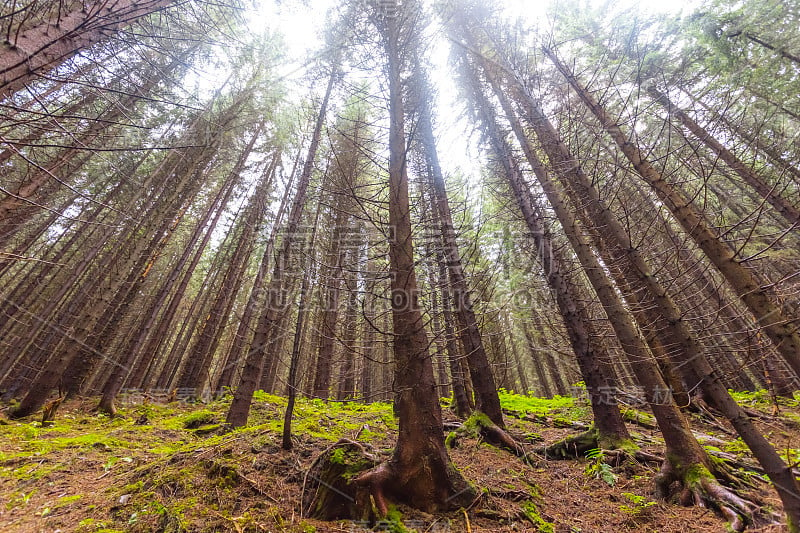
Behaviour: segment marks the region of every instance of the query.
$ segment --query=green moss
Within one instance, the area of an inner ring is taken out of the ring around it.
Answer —
[[[529,442],[542,442],[545,440],[543,436],[539,433],[533,432],[529,432],[524,434],[524,439]]]
[[[403,520],[402,513],[393,506],[390,506],[385,519],[381,521],[380,526],[382,531],[388,531],[392,533],[409,533],[409,530],[405,526]]]
[[[771,396],[769,391],[763,389],[755,391],[734,391],[729,389],[729,393],[737,403],[754,405],[759,404],[769,404],[771,401]]]
[[[537,506],[533,501],[527,501],[522,504],[522,513],[532,524],[536,526],[538,532],[545,533],[555,533],[554,523],[548,522],[541,516]]]
[[[694,464],[686,468],[683,478],[686,485],[690,488],[695,488],[701,483],[702,479],[714,478],[710,471],[703,465],[699,464]]]
[[[542,496],[542,492],[540,487],[535,483],[526,479],[527,475],[523,474],[523,480],[527,483],[528,487],[528,491],[534,500],[541,500]]]
[[[81,499],[82,495],[78,494],[76,495],[68,496],[64,496],[58,499],[57,505],[66,505],[72,503]]]
[[[725,452],[732,453],[739,455],[749,453],[749,448],[744,442],[741,438],[737,438],[729,442],[725,445],[723,449]]]
[[[216,414],[206,409],[203,409],[189,414],[182,417],[182,427],[186,429],[196,429],[206,425],[214,423],[216,419]]]
[[[503,409],[522,415],[526,414],[541,415],[549,415],[557,412],[563,415],[569,414],[576,406],[574,398],[570,397],[557,395],[550,399],[542,398],[528,395],[518,394],[500,389],[499,394],[500,402]]]
[[[143,487],[143,481],[139,480],[134,483],[126,485],[120,490],[124,494],[130,494],[139,492]]]
[[[466,421],[462,425],[463,430],[462,431],[470,436],[477,437],[483,427],[493,426],[494,424],[487,415],[479,411],[474,411]]]
[[[767,390],[762,389],[755,391],[746,391],[738,392],[731,390],[728,391],[737,403],[750,405],[763,408],[767,408],[775,404],[793,408],[800,407],[800,391],[794,392],[793,398],[775,397]]]
[[[49,440],[54,449],[59,448],[86,448],[90,447],[102,451],[109,451],[114,448],[131,449],[137,448],[133,443],[97,433],[90,433],[76,437],[62,437]]]
[[[629,422],[646,426],[657,426],[657,422],[653,416],[649,414],[639,410],[631,408],[627,408],[622,411],[622,415],[624,420]]]
[[[614,436],[602,435],[598,432],[597,438],[599,447],[606,450],[620,450],[632,455],[641,448],[631,439],[621,438],[615,438]]]

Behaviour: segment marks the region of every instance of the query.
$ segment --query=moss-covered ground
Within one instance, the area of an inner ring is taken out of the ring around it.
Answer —
[[[110,418],[92,411],[95,400],[71,401],[61,406],[51,427],[41,427],[38,417],[19,421],[0,420],[0,531],[5,532],[190,532],[236,531],[302,532],[364,531],[366,525],[353,522],[326,523],[301,518],[300,502],[306,474],[315,456],[342,437],[371,444],[389,456],[398,426],[389,403],[328,402],[299,399],[294,421],[295,446],[291,452],[279,448],[286,399],[259,392],[255,399],[248,427],[228,432],[223,425],[229,397],[206,404],[137,402],[122,405],[118,417]],[[484,494],[471,508],[440,516],[425,515],[399,506],[385,522],[371,525],[373,530],[505,532],[514,531],[594,532],[599,531],[724,531],[724,523],[709,511],[651,501],[654,469],[632,463],[615,469],[616,481],[613,486],[585,472],[595,457],[581,461],[533,461],[530,466],[508,453],[466,436],[449,452],[456,466]],[[574,424],[590,424],[590,410],[583,400],[566,397],[544,399],[502,391],[501,398],[509,431],[523,443],[549,443],[575,432]],[[772,399],[762,392],[737,396],[748,408],[765,414],[763,431],[792,463],[800,457],[800,402],[781,400],[776,418]],[[709,450],[753,462],[746,447],[731,434],[697,420],[697,435]],[[656,454],[662,450],[658,432],[632,423],[631,430],[640,445]],[[760,497],[769,505],[778,505],[770,489],[762,482]],[[446,421],[456,421],[443,401]]]

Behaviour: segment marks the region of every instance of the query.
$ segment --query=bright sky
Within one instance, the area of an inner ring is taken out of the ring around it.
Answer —
[[[321,43],[321,29],[327,21],[326,14],[329,8],[337,4],[337,0],[306,0],[305,2],[294,0],[276,2],[275,0],[257,0],[258,5],[250,11],[250,28],[254,31],[261,31],[266,27],[279,30],[283,33],[292,55],[301,59],[308,51],[318,47]],[[601,5],[606,2],[621,10],[637,5],[642,12],[672,14],[692,9],[701,3],[700,0],[585,0],[588,5]],[[512,17],[528,18],[533,21],[545,21],[548,5],[557,4],[559,0],[495,0],[494,4],[500,6]]]
[[[300,81],[304,73],[304,67],[310,54],[322,47],[323,28],[328,19],[326,15],[329,9],[336,4],[336,0],[255,0],[261,3],[251,10],[249,21],[251,31],[260,32],[267,28],[279,31],[284,36],[292,62],[284,67],[283,76]],[[447,65],[448,47],[444,41],[430,56],[433,66],[432,79],[439,91],[439,103],[438,130],[440,154],[445,171],[460,170],[474,179],[479,165],[475,148],[465,138],[466,125],[459,122],[459,111],[448,112],[443,110],[461,110],[457,100],[457,92]],[[673,14],[689,12],[700,4],[702,0],[583,0],[588,6],[597,6],[607,3],[620,11],[636,5],[643,13],[662,14]],[[558,0],[495,0],[494,5],[501,6],[510,18],[521,18],[530,20],[532,25],[539,24],[545,27],[549,25],[547,16],[548,6],[557,5]]]

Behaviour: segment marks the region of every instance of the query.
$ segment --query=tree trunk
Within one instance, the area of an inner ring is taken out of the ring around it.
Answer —
[[[340,246],[342,240],[343,228],[347,216],[344,210],[339,209],[336,213],[327,256],[325,263],[328,266],[320,297],[322,306],[316,369],[312,394],[313,398],[328,399],[330,394],[331,378],[335,341],[337,337],[339,309],[339,296],[341,284],[343,252]]]
[[[98,407],[100,411],[113,415],[116,411],[114,401],[129,375],[133,374],[136,368],[146,368],[145,363],[152,363],[155,359],[159,348],[167,335],[167,327],[171,324],[179,302],[185,293],[191,275],[195,269],[237,184],[237,179],[230,179],[225,182],[206,210],[204,217],[196,226],[195,230],[184,247],[182,254],[144,315],[144,322],[138,327],[138,331],[121,350],[121,357],[103,386]],[[152,330],[159,313],[171,292],[173,296],[166,309],[161,315],[158,326]],[[171,291],[183,271],[184,277],[174,292]],[[140,383],[140,379],[133,375],[133,379]]]
[[[646,90],[655,100],[665,108],[670,116],[677,117],[681,124],[709,148],[733,170],[764,199],[787,221],[789,225],[800,226],[800,210],[768,184],[754,171],[740,160],[720,142],[682,110],[674,105],[666,94],[659,91],[654,85],[650,85]]]
[[[294,197],[282,245],[266,295],[266,306],[259,318],[250,348],[245,358],[243,373],[227,415],[226,422],[233,427],[240,427],[247,423],[252,397],[261,378],[266,361],[265,355],[269,345],[274,341],[275,327],[286,311],[286,304],[280,300],[285,296],[285,267],[292,259],[293,246],[306,202],[307,193],[327,111],[328,104],[338,73],[337,67],[333,67],[331,72],[314,128],[307,155]]]
[[[283,216],[289,200],[293,181],[301,154],[298,152],[278,209],[273,222],[273,226],[260,260],[258,270],[233,341],[226,355],[220,376],[217,380],[216,389],[218,391],[234,385],[234,376],[251,335],[252,321],[260,305],[263,305],[264,291],[278,229],[282,227]],[[276,162],[279,157],[276,151]]]
[[[400,23],[416,17],[418,12],[414,3],[390,4],[397,12],[397,16],[382,17],[375,22],[381,30],[388,64],[389,108],[389,221],[393,231],[389,246],[389,263],[391,282],[396,408],[399,420],[398,438],[391,460],[359,476],[355,483],[370,488],[380,512],[385,515],[388,511],[385,495],[428,512],[461,507],[472,500],[474,492],[450,463],[444,443],[441,413],[432,364],[428,350],[428,340],[420,310],[413,251],[406,160],[405,117],[401,74],[402,66],[400,40],[410,36],[401,30]],[[412,32],[416,28],[403,28]]]
[[[46,73],[81,51],[107,38],[126,26],[147,15],[170,6],[176,0],[115,0],[111,2],[92,3],[88,9],[77,9],[71,12],[62,14],[58,20],[45,22],[37,26],[16,31],[13,42],[3,44],[0,50],[0,99],[8,96],[19,90],[39,75]]]
[[[493,423],[503,429],[504,423],[497,388],[491,366],[488,359],[476,318],[457,242],[443,174],[438,156],[433,129],[429,90],[422,70],[418,65],[415,71],[415,83],[420,99],[419,119],[417,126],[421,139],[421,146],[428,176],[433,193],[434,205],[434,221],[438,220],[445,262],[447,266],[455,311],[460,327],[460,337],[469,363],[476,400],[476,409],[486,414]]]
[[[493,146],[496,159],[500,161],[510,188],[526,223],[549,287],[553,294],[566,327],[569,339],[587,388],[601,445],[606,448],[616,448],[631,444],[631,440],[601,361],[607,358],[607,354],[599,353],[596,344],[591,337],[591,320],[585,307],[579,303],[581,298],[576,289],[576,280],[570,279],[564,266],[563,252],[552,241],[540,207],[536,206],[515,159],[511,156],[510,148],[500,134],[490,113],[487,101],[481,101],[487,106],[483,112],[487,115],[484,124],[484,130]],[[549,184],[540,163],[534,159],[533,164],[551,202],[563,202]],[[558,207],[554,209],[561,222],[569,222],[569,218]],[[571,240],[579,242],[574,235]],[[567,231],[574,231],[574,227]],[[640,356],[647,352],[640,352]]]
[[[790,318],[785,316],[780,307],[774,304],[754,272],[739,261],[736,253],[713,232],[702,213],[676,189],[670,185],[652,164],[645,159],[638,146],[629,140],[620,127],[585,88],[581,86],[577,79],[552,51],[545,49],[545,53],[596,117],[634,167],[640,176],[650,185],[667,208],[671,211],[686,233],[690,235],[731,285],[756,318],[783,357],[798,377],[800,377],[800,336]]]

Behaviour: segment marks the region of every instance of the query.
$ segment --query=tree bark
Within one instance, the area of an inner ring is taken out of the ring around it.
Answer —
[[[758,279],[754,271],[740,262],[735,252],[712,231],[702,213],[676,189],[668,183],[657,169],[645,158],[636,144],[630,141],[620,127],[551,50],[545,49],[546,54],[598,120],[639,174],[652,188],[667,208],[671,211],[686,233],[690,235],[731,285],[756,318],[779,352],[796,374],[800,377],[800,334],[793,325],[791,317],[786,317],[779,306],[775,305]]]
[[[62,15],[58,20],[46,22],[34,27],[24,29],[15,33],[13,42],[3,44],[0,50],[0,99],[8,96],[19,90],[38,76],[53,69],[81,51],[107,38],[126,26],[145,16],[174,4],[176,0],[114,0],[91,4],[88,9],[79,9]]]
[[[415,71],[415,87],[419,94],[419,116],[417,126],[421,140],[421,146],[434,201],[434,220],[438,221],[444,257],[447,266],[455,311],[460,327],[459,333],[469,366],[476,398],[476,409],[487,415],[491,421],[499,427],[504,429],[504,423],[494,376],[487,355],[473,306],[471,297],[458,246],[443,174],[439,160],[434,136],[429,92],[423,71],[418,65]]]
[[[249,352],[246,354],[242,377],[236,390],[225,421],[233,427],[240,427],[247,423],[252,397],[261,378],[266,361],[265,354],[269,344],[273,342],[275,334],[275,327],[286,311],[286,304],[280,300],[285,296],[285,268],[292,259],[293,246],[306,202],[307,192],[319,145],[329,102],[338,75],[338,67],[332,67],[326,90],[316,120],[306,159],[298,183],[287,224],[282,245],[266,295],[266,306],[259,318]]]

